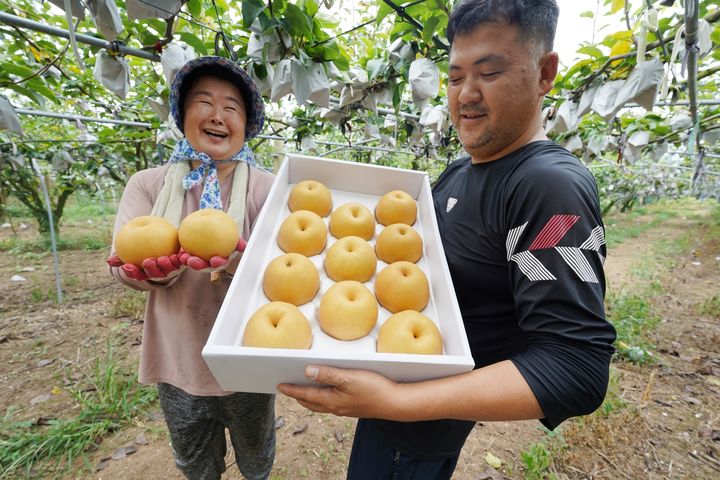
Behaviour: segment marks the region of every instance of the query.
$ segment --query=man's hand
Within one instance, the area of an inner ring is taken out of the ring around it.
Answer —
[[[223,271],[236,256],[244,252],[247,243],[244,239],[240,238],[236,247],[235,251],[231,253],[228,257],[215,256],[210,258],[209,261],[192,255],[181,248],[178,257],[181,264],[189,267],[194,270],[206,272]]]
[[[365,370],[354,370],[310,365],[305,368],[305,375],[310,379],[325,385],[317,387],[286,384],[281,384],[277,387],[280,392],[295,399],[303,406],[313,411],[323,413],[331,413],[335,415],[362,418],[379,418],[392,420],[401,418],[401,385],[394,382],[381,375]]]
[[[167,280],[176,276],[185,268],[181,263],[177,254],[146,259],[142,262],[141,267],[129,263],[125,263],[115,254],[106,260],[109,266],[121,268],[127,277],[138,281],[142,281],[150,279],[155,280]]]

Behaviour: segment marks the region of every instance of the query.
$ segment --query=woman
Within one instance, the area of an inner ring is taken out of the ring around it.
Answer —
[[[225,468],[224,458],[226,451],[225,428],[229,430],[238,468],[247,479],[267,479],[272,466],[275,448],[274,415],[274,395],[224,392],[210,372],[201,355],[246,241],[240,239],[236,253],[229,258],[214,257],[207,261],[181,251],[172,256],[146,259],[140,267],[122,262],[113,251],[108,261],[112,275],[126,286],[148,292],[140,362],[139,382],[157,383],[159,396],[170,434],[177,467],[190,479],[219,479]],[[179,70],[172,84],[170,102],[175,123],[186,136],[179,141],[166,165],[137,172],[129,181],[121,199],[115,222],[115,235],[127,221],[142,215],[159,215],[177,226],[187,215],[203,208],[223,209],[237,221],[242,238],[248,238],[273,180],[272,175],[256,167],[253,155],[246,142],[259,134],[264,123],[264,107],[261,95],[251,78],[235,63],[220,57],[203,57],[189,62]]]

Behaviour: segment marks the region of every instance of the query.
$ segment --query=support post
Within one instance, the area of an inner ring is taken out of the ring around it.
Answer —
[[[39,178],[41,189],[42,189],[46,205],[50,230],[51,244],[53,256],[55,276],[56,280],[57,300],[59,304],[63,302],[63,297],[61,283],[61,274],[60,272],[54,223],[51,204],[47,187],[44,176],[36,162],[35,159],[31,159],[32,165]]]
[[[699,0],[686,0],[685,7],[685,40],[686,58],[688,85],[688,97],[693,127],[689,138],[688,151],[692,153],[699,153],[696,163],[692,186],[694,192],[700,191],[700,184],[702,183],[703,157],[701,153],[701,137],[700,120],[698,115],[697,100],[697,80],[698,40]]]

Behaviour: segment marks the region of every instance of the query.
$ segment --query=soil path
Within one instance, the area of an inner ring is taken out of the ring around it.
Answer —
[[[720,478],[720,333],[719,318],[703,309],[720,291],[720,239],[705,236],[708,212],[699,207],[692,216],[674,217],[611,249],[606,266],[610,292],[630,291],[640,283],[655,285],[650,300],[654,311],[661,319],[652,337],[659,362],[645,367],[617,361],[613,366],[617,396],[608,415],[596,415],[567,422],[549,444],[554,460],[550,469],[559,478],[694,478]],[[123,366],[136,363],[142,328],[138,319],[116,318],[119,302],[127,293],[99,268],[105,253],[71,252],[61,254],[61,269],[65,274],[66,303],[59,307],[48,300],[53,287],[50,257],[25,258],[4,254],[0,258],[0,381],[0,403],[23,419],[61,418],[76,406],[61,387],[71,384],[92,367],[94,357],[106,351],[106,338],[116,338],[117,361]],[[273,479],[344,479],[356,420],[312,413],[285,397],[277,396],[277,452]],[[160,414],[155,414],[109,437],[89,457],[89,464],[75,469],[66,479],[183,479],[173,465],[172,453]],[[526,478],[520,455],[534,444],[551,438],[534,422],[478,423],[467,442],[454,476],[458,480]],[[687,237],[682,251],[674,250],[670,259],[657,249]],[[484,457],[490,452],[504,462],[500,472],[490,471]],[[124,458],[105,460],[123,446],[133,446],[138,450]],[[223,479],[243,479],[233,465]],[[9,282],[16,273],[28,278],[26,282]],[[231,453],[226,463],[234,464]]]

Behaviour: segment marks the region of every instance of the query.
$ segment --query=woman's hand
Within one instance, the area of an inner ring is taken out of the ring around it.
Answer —
[[[121,268],[128,278],[139,281],[152,280],[168,280],[180,274],[185,267],[181,264],[178,254],[174,254],[169,256],[153,257],[143,260],[141,267],[128,263],[124,263],[115,253],[106,260],[108,266]]]
[[[247,243],[244,239],[240,238],[235,250],[227,257],[215,256],[207,260],[192,255],[181,248],[178,256],[180,263],[197,271],[208,272],[221,271],[225,269],[236,256],[244,252]]]

